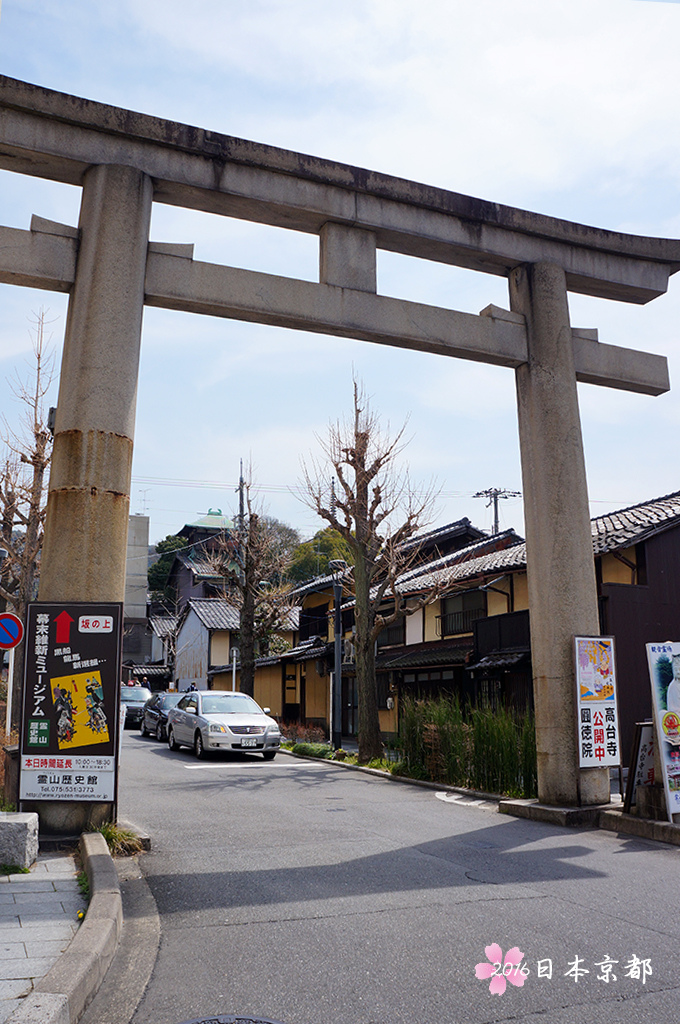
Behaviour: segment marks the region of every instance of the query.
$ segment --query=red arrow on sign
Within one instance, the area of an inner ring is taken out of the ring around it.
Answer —
[[[55,619],[57,628],[56,631],[56,643],[61,644],[63,643],[68,644],[70,640],[70,628],[74,620],[66,611],[62,611]]]

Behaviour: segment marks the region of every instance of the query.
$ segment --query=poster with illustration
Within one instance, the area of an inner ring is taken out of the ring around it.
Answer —
[[[60,751],[77,747],[109,743],[109,732],[103,697],[103,688],[99,670],[51,678],[50,683],[55,714],[58,747]]]
[[[619,730],[616,697],[614,642],[612,637],[575,637],[575,654],[579,751],[579,767],[608,767],[620,765]]]
[[[680,642],[646,644],[658,745],[669,817],[676,813],[680,813]]]

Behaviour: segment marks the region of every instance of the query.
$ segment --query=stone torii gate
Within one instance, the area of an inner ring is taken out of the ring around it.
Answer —
[[[0,227],[0,281],[70,293],[59,393],[39,595],[43,601],[122,601],[142,310],[144,304],[313,331],[515,368],[524,497],[538,755],[539,801],[580,807],[609,800],[608,770],[578,768],[572,636],[600,633],[587,491],[576,384],[578,380],[657,396],[669,389],[666,358],[598,343],[596,330],[578,330],[570,326],[567,291],[643,304],[665,292],[669,276],[680,268],[680,241],[626,235],[550,218],[377,173],[205,131],[0,77],[0,168],[82,186],[82,202],[78,227],[33,218],[29,231]],[[153,243],[148,237],[152,201],[318,234],[320,242],[319,283],[193,261],[193,246]],[[510,311],[490,306],[477,316],[376,294],[376,252],[378,248],[508,277]]]

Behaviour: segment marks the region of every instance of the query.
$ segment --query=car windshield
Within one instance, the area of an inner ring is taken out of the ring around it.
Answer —
[[[202,714],[231,714],[235,713],[264,714],[258,704],[247,695],[235,693],[222,693],[218,694],[206,694],[202,700]]]
[[[164,710],[177,705],[182,696],[182,693],[172,693],[163,695],[159,702],[159,706]]]
[[[152,697],[151,691],[142,687],[136,686],[134,687],[126,687],[121,690],[121,699],[124,703],[146,701]]]

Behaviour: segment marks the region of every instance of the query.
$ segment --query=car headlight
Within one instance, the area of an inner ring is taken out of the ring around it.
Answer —
[[[227,729],[225,726],[218,724],[209,724],[209,732],[214,733],[220,733],[224,734],[227,733]]]
[[[280,736],[280,731],[278,726],[272,726],[267,728],[266,733],[271,737],[275,737]]]

